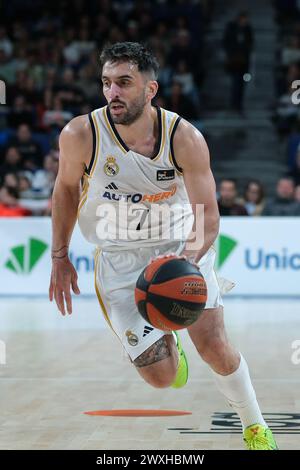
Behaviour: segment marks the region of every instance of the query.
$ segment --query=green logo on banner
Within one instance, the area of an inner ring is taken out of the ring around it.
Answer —
[[[219,238],[218,239],[218,248],[217,265],[217,269],[220,269],[237,245],[237,241],[227,236],[220,234]]]
[[[20,245],[13,247],[10,251],[11,254],[10,257],[5,264],[5,268],[9,269],[17,274],[29,274],[47,249],[48,245],[42,241],[30,237],[26,245]]]

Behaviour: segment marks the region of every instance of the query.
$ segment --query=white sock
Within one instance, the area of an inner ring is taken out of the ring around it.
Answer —
[[[262,425],[267,426],[262,415],[257,401],[256,396],[251,380],[248,367],[246,361],[240,353],[241,360],[238,368],[232,374],[225,376],[219,374],[212,370],[213,375],[218,388],[225,397],[229,404],[239,416],[242,422],[243,430],[249,426],[258,423]]]

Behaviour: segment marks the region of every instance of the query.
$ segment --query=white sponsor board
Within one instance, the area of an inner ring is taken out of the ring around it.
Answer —
[[[51,220],[48,218],[12,218],[10,219],[0,218],[0,237],[1,242],[0,257],[0,295],[48,295],[49,281],[51,270],[51,260],[50,256],[51,242]],[[94,246],[85,241],[77,226],[74,231],[70,248],[70,257],[79,274],[79,283],[82,294],[90,294],[94,293],[94,278],[93,274],[94,262]]]
[[[221,219],[220,237],[216,243],[217,251],[217,264],[216,268],[220,276],[233,280],[237,286],[227,295],[300,296],[300,218],[265,218],[229,217]],[[47,218],[14,218],[8,219],[0,218],[0,279],[0,295],[47,295],[51,265],[50,255],[51,233],[51,221]],[[79,284],[82,294],[89,295],[94,293],[93,258],[94,246],[85,241],[77,226],[72,237],[70,251],[70,257],[79,275]]]
[[[227,295],[280,296],[300,296],[300,218],[265,217],[261,218],[235,217],[228,217],[221,220],[220,229],[220,236],[216,244],[218,254],[216,267],[220,276],[231,279],[236,283],[235,288]]]

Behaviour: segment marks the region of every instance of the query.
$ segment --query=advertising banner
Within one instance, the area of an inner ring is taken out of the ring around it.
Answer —
[[[217,255],[215,268],[219,276],[226,278],[235,282],[235,287],[229,292],[228,296],[240,295],[255,296],[300,296],[300,218],[285,218],[267,217],[263,218],[230,217],[221,219],[220,234],[215,244]],[[1,218],[0,223],[1,246],[0,251],[0,295],[18,296],[23,295],[47,295],[51,268],[50,255],[51,233],[51,220],[47,218]],[[94,247],[85,240],[76,226],[72,239],[70,250],[70,257],[78,273],[81,292],[86,295],[94,294],[94,278],[93,274],[94,262]]]

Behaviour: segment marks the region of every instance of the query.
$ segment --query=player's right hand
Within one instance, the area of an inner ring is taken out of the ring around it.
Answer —
[[[62,315],[66,315],[65,304],[66,303],[67,312],[70,314],[72,313],[72,302],[70,288],[72,285],[72,291],[77,295],[81,294],[77,283],[78,278],[77,273],[73,265],[67,256],[63,258],[54,258],[52,261],[52,269],[49,290],[49,298],[51,302],[54,298],[56,302],[58,308]]]

